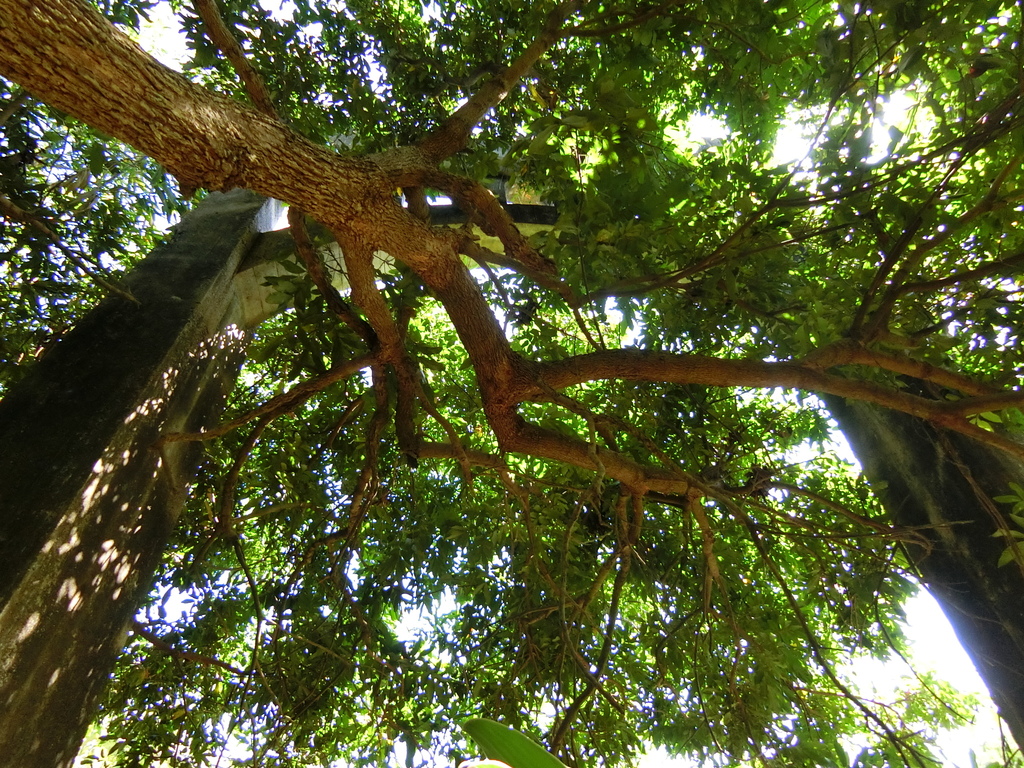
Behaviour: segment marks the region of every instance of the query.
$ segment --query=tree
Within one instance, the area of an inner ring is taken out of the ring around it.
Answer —
[[[160,439],[204,445],[187,507],[100,715],[124,762],[203,760],[232,739],[267,764],[381,760],[403,741],[410,763],[451,743],[451,723],[479,710],[521,729],[539,717],[549,746],[570,762],[625,762],[645,739],[709,759],[848,766],[849,733],[865,740],[860,765],[924,764],[928,724],[949,714],[926,690],[889,709],[861,700],[837,670],[853,654],[899,648],[898,609],[918,562],[927,582],[963,579],[927,564],[946,528],[922,528],[903,511],[916,492],[889,480],[887,517],[866,483],[825,449],[832,427],[815,393],[829,400],[857,450],[873,451],[868,433],[905,441],[899,418],[923,425],[926,444],[984,445],[970,462],[1022,458],[1020,400],[1020,10],[1012,4],[899,1],[835,6],[750,2],[625,6],[597,3],[297,4],[284,21],[241,3],[196,2],[197,19],[186,14],[194,81],[163,68],[84,2],[0,1],[0,73],[32,96],[9,91],[4,214],[24,225],[5,229],[21,296],[39,295],[38,279],[82,270],[93,227],[76,228],[45,207],[46,189],[70,167],[97,173],[129,150],[108,149],[76,122],[67,129],[73,162],[44,169],[63,112],[153,158],[190,193],[242,187],[286,202],[299,262],[271,280],[289,307],[256,331],[228,427]],[[965,525],[948,531],[990,546],[963,550],[974,571],[1013,584],[1023,566],[1013,499],[984,506],[995,540]],[[4,382],[23,376],[24,357],[72,313],[58,300],[41,300],[5,343],[23,356]],[[505,176],[519,200],[553,207],[558,221],[527,238],[486,184]],[[447,194],[481,231],[432,225],[428,200]],[[803,130],[808,152],[791,165],[774,159],[776,136],[786,122]],[[995,668],[982,668],[1018,741],[1020,703]],[[722,144],[684,131],[689,119],[716,116],[729,130]],[[326,383],[325,372],[367,356],[366,373]],[[148,5],[123,3],[104,9],[122,25]],[[336,249],[307,234],[307,216],[329,230]],[[984,495],[1011,498],[1011,468]],[[127,193],[156,177],[139,160]],[[881,121],[886,104],[912,103],[906,117]],[[167,609],[183,593],[191,602],[180,618]],[[330,279],[344,272],[346,296]]]

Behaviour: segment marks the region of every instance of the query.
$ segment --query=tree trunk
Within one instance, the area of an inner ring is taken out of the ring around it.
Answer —
[[[1010,456],[958,434],[940,430],[914,417],[859,402],[848,402],[838,398],[824,398],[854,450],[869,481],[879,484],[880,495],[895,524],[920,527],[931,548],[915,546],[908,551],[926,586],[939,603],[977,669],[1018,746],[1024,747],[1024,578],[1019,564],[996,565],[1008,542],[1004,535],[994,535],[1007,524],[993,497],[1008,494],[1010,481],[1024,484],[1024,465]]]
[[[46,768],[71,765],[124,639],[127,625],[149,588],[163,549],[179,513],[201,448],[196,442],[153,446],[162,432],[200,429],[218,414],[237,374],[243,348],[246,307],[261,304],[260,280],[235,279],[238,266],[257,236],[254,221],[265,201],[249,192],[237,191],[226,195],[214,194],[185,219],[168,243],[157,248],[123,283],[139,302],[108,298],[62,341],[0,403],[0,678],[0,754],[5,765]]]

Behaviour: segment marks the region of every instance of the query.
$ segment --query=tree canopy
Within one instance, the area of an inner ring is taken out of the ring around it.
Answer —
[[[919,531],[899,524],[834,445],[837,429],[822,398],[863,402],[906,414],[1021,460],[1024,101],[1021,8],[1008,0],[817,2],[802,0],[634,3],[528,0],[294,0],[281,9],[232,0],[171,3],[188,45],[183,76],[157,64],[129,40],[159,4],[143,0],[82,0],[0,0],[0,282],[0,386],[9,387],[161,237],[161,224],[207,192],[242,187],[288,203],[295,248],[273,280],[279,311],[256,330],[222,430],[164,438],[202,440],[205,450],[179,526],[106,695],[95,729],[113,765],[204,765],[245,753],[249,765],[409,764],[455,759],[467,749],[457,723],[478,714],[536,734],[568,764],[624,766],[652,743],[714,765],[926,765],[935,729],[959,717],[954,693],[925,683],[887,706],[860,697],[843,670],[852,658],[901,650],[901,602],[912,590]],[[998,569],[1024,568],[1020,485],[993,507],[1006,538]],[[437,223],[448,199],[462,211],[463,225]]]

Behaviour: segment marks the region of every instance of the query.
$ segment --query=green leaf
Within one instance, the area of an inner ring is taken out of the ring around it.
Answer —
[[[1002,567],[1008,564],[1014,560],[1014,551],[1012,547],[1007,547],[1001,554],[998,561],[998,567]]]
[[[486,757],[504,762],[513,768],[565,768],[564,764],[527,736],[513,729],[491,720],[480,718],[476,718],[464,722],[462,727],[479,745]]]

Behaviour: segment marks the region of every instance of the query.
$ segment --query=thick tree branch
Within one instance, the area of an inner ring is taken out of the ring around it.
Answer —
[[[402,333],[376,284],[376,277],[373,266],[373,249],[361,241],[339,233],[337,237],[344,255],[353,300],[365,313],[380,343],[379,358],[395,375],[396,391],[395,426],[399,447],[406,456],[411,465],[415,466],[418,455],[419,434],[415,427],[415,416],[417,396],[419,389],[419,369],[408,353]]]
[[[877,368],[915,378],[970,395],[996,395],[1001,393],[998,388],[925,362],[901,355],[895,355],[872,349],[853,339],[844,339],[819,349],[799,361],[802,366],[822,370],[844,365],[859,365]]]
[[[225,190],[241,186],[287,202],[300,202],[315,219],[328,221],[390,202],[390,190],[375,163],[340,156],[312,143],[270,117],[192,83],[156,61],[83,0],[58,0],[42,5],[31,0],[0,0],[0,72],[46,103],[78,117],[95,128],[123,140],[159,162],[187,189]]]
[[[586,381],[612,379],[732,387],[752,387],[761,388],[782,387],[822,393],[872,403],[924,419],[934,424],[966,435],[1017,456],[1024,457],[1024,445],[976,426],[962,415],[979,412],[973,409],[975,403],[986,410],[1013,407],[1024,402],[1024,393],[1009,392],[996,396],[965,397],[954,405],[919,397],[870,382],[852,380],[794,363],[774,363],[746,360],[719,359],[698,355],[686,355],[652,351],[622,349],[596,352],[564,360],[538,364],[538,374],[543,381],[556,390]]]
[[[474,363],[485,400],[498,405],[531,385],[488,305],[457,254],[459,235],[432,230],[393,201],[391,181],[376,162],[341,157],[313,144],[268,117],[197,86],[153,60],[82,0],[56,0],[44,9],[28,0],[0,0],[0,10],[8,23],[0,28],[0,70],[42,99],[131,144],[163,164],[187,186],[217,189],[242,186],[301,207],[333,232],[350,256],[354,243],[362,253],[383,250],[404,261],[442,298]],[[362,277],[353,281],[355,299],[379,334],[388,332],[387,308],[373,299],[372,268],[368,285]],[[384,337],[380,342],[394,351],[399,347]],[[117,81],[119,88],[106,87],[108,81]]]
[[[0,0],[7,24],[0,28],[0,69],[41,98],[134,145],[167,166],[188,184],[218,189],[238,184],[298,205],[331,229],[350,255],[354,243],[363,254],[382,249],[409,265],[443,302],[473,363],[489,420],[504,448],[594,467],[587,443],[572,441],[525,424],[514,412],[519,401],[544,398],[545,386],[557,389],[587,380],[602,378],[708,384],[714,386],[790,387],[864,400],[918,416],[1020,455],[1022,446],[971,424],[961,415],[971,404],[961,400],[959,413],[941,409],[941,405],[870,383],[853,381],[792,363],[766,363],[618,350],[535,366],[514,355],[494,314],[457,254],[459,234],[434,231],[392,200],[393,181],[378,163],[340,157],[309,142],[269,118],[201,88],[155,62],[81,0],[57,0],[44,10],[28,0]],[[357,267],[353,293],[368,317],[391,355],[402,348],[389,313],[372,286],[372,268],[362,275]],[[483,106],[482,96],[469,112],[457,112],[449,126],[424,142],[439,158],[468,132],[467,115]],[[599,456],[611,475],[632,487],[644,488],[652,481],[648,471],[609,451]],[[534,59],[552,44],[564,19],[579,3],[565,3],[548,19],[547,30],[531,49]],[[116,89],[105,87],[96,72],[124,84]]]
[[[963,416],[968,416],[991,412],[995,412],[1006,409],[1024,407],[1024,391],[1018,390],[1012,390],[999,393],[964,398],[959,400],[942,402],[939,407],[946,412]]]
[[[481,226],[487,234],[498,237],[505,247],[507,255],[530,270],[550,277],[555,274],[555,265],[537,252],[517,228],[512,218],[494,195],[485,187],[475,180],[430,168],[413,168],[405,167],[390,175],[395,186],[430,186],[451,195],[472,220]]]
[[[297,255],[305,267],[312,281],[323,297],[329,309],[336,315],[365,342],[370,349],[376,351],[380,345],[372,326],[356,314],[333,285],[327,273],[322,260],[314,247],[306,225],[304,213],[298,208],[293,206],[288,209],[288,218],[291,233]]]

